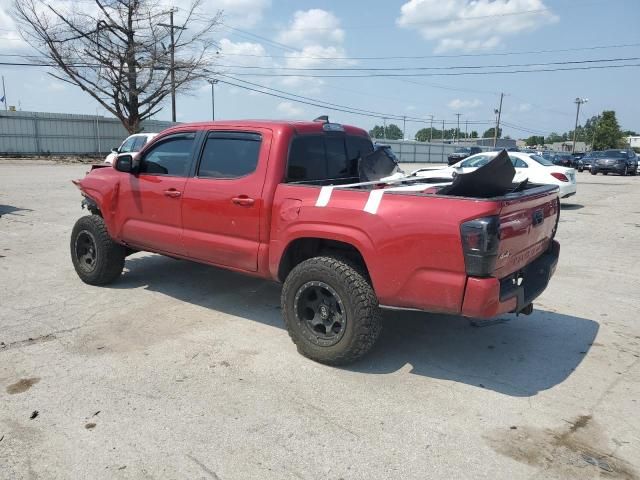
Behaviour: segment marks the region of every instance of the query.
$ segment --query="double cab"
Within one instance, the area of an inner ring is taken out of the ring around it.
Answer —
[[[374,150],[366,130],[321,120],[312,122],[268,121],[228,121],[182,124],[161,132],[137,153],[120,155],[112,165],[96,165],[84,178],[74,181],[84,197],[83,203],[92,214],[79,218],[73,229],[70,243],[71,257],[79,277],[88,284],[103,285],[119,279],[128,254],[145,251],[198,262],[282,283],[281,306],[286,327],[302,355],[323,363],[342,364],[356,360],[372,348],[381,332],[381,308],[414,309],[484,319],[509,312],[530,313],[533,300],[545,289],[558,261],[559,245],[554,239],[558,223],[559,203],[557,186],[524,185],[497,197],[483,198],[447,195],[423,179],[397,176],[388,181],[362,181],[358,165]]]

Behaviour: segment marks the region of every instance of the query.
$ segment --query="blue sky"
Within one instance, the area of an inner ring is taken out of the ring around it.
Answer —
[[[428,115],[453,123],[460,112],[461,130],[465,130],[465,120],[491,122],[499,101],[499,92],[505,92],[503,115],[505,133],[517,138],[554,131],[561,132],[574,128],[576,96],[590,99],[581,109],[581,121],[605,109],[614,109],[623,128],[640,131],[640,67],[510,74],[381,78],[342,78],[326,79],[293,77],[237,76],[239,72],[283,73],[278,67],[301,68],[385,68],[479,66],[576,61],[640,57],[640,46],[575,50],[600,46],[640,44],[640,0],[427,0],[371,1],[205,0],[205,11],[225,10],[224,26],[216,33],[220,46],[221,73],[291,93],[364,110],[423,119],[425,123],[407,122],[408,137],[428,124]],[[43,68],[0,67],[6,81],[8,101],[24,110],[96,114],[105,112],[89,96],[48,76]],[[382,118],[337,112],[272,97],[219,83],[216,87],[216,118],[285,118],[310,119],[327,112],[332,120],[368,127],[382,123]],[[210,85],[203,84],[187,95],[178,95],[178,121],[209,120],[211,113]],[[0,0],[0,54],[29,52],[29,47],[19,40],[8,12],[10,0]],[[429,58],[364,60],[360,57],[399,57],[424,56]],[[555,50],[541,54],[489,55],[543,50]],[[157,119],[170,119],[170,108],[167,103]],[[483,132],[489,125],[468,126]],[[445,72],[449,70],[422,70],[426,73]],[[616,63],[640,64],[639,60]],[[260,66],[261,70],[238,68]]]

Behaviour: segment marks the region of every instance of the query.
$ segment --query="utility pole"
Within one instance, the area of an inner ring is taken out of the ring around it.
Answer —
[[[466,120],[465,123],[465,139],[468,139],[468,120]]]
[[[457,113],[455,114],[457,117],[457,128],[456,133],[454,139],[454,143],[456,143],[459,141],[460,131],[460,119],[461,113]]]
[[[212,121],[215,121],[215,102],[214,89],[214,85],[218,83],[218,80],[214,79],[211,79],[207,81],[209,82],[211,86],[211,97],[212,117]]]
[[[430,131],[429,142],[432,143],[433,135],[433,123],[434,115],[429,115],[430,117]]]
[[[499,108],[498,110],[494,110],[494,111],[497,115],[496,127],[494,131],[494,138],[493,147],[495,148],[497,144],[498,133],[499,129],[501,113],[502,105],[503,101],[504,93],[501,93]]]
[[[386,140],[386,132],[387,130],[386,117],[383,117],[383,139]]]
[[[577,107],[576,117],[574,130],[573,134],[573,138],[572,153],[575,153],[576,138],[578,122],[579,120],[579,116],[580,108],[581,104],[589,102],[587,98],[582,99],[584,98],[577,97],[574,102],[576,103]]]
[[[444,144],[445,134],[445,122],[443,119],[442,124],[442,134],[441,139],[443,144]]]
[[[406,133],[406,116],[403,116],[403,140],[407,138]]]
[[[172,121],[176,123],[176,98],[175,75],[175,30],[186,30],[186,28],[174,25],[174,9],[172,9],[167,12],[170,17],[170,23],[168,24],[160,23],[157,25],[169,28],[170,32],[170,38],[171,42],[170,49],[170,69],[171,91],[172,117]]]
[[[8,110],[7,103],[6,93],[4,76],[2,76],[3,98],[2,96],[2,98],[4,103],[5,111],[7,111]]]

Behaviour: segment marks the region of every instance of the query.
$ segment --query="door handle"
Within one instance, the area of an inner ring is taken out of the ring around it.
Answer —
[[[173,198],[177,198],[181,196],[181,192],[175,189],[169,189],[164,191],[164,195]]]
[[[240,195],[242,196],[232,198],[232,202],[237,205],[244,206],[250,206],[254,205],[255,201],[254,199],[249,197],[245,195]]]

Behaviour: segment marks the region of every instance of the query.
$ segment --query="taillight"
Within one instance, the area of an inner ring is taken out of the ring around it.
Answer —
[[[460,228],[465,262],[466,271],[469,276],[489,277],[494,270],[498,252],[500,237],[500,221],[498,216],[491,216],[473,220],[463,223]]]
[[[563,174],[558,172],[552,172],[551,175],[555,178],[563,182],[569,182],[569,180],[566,175]]]

